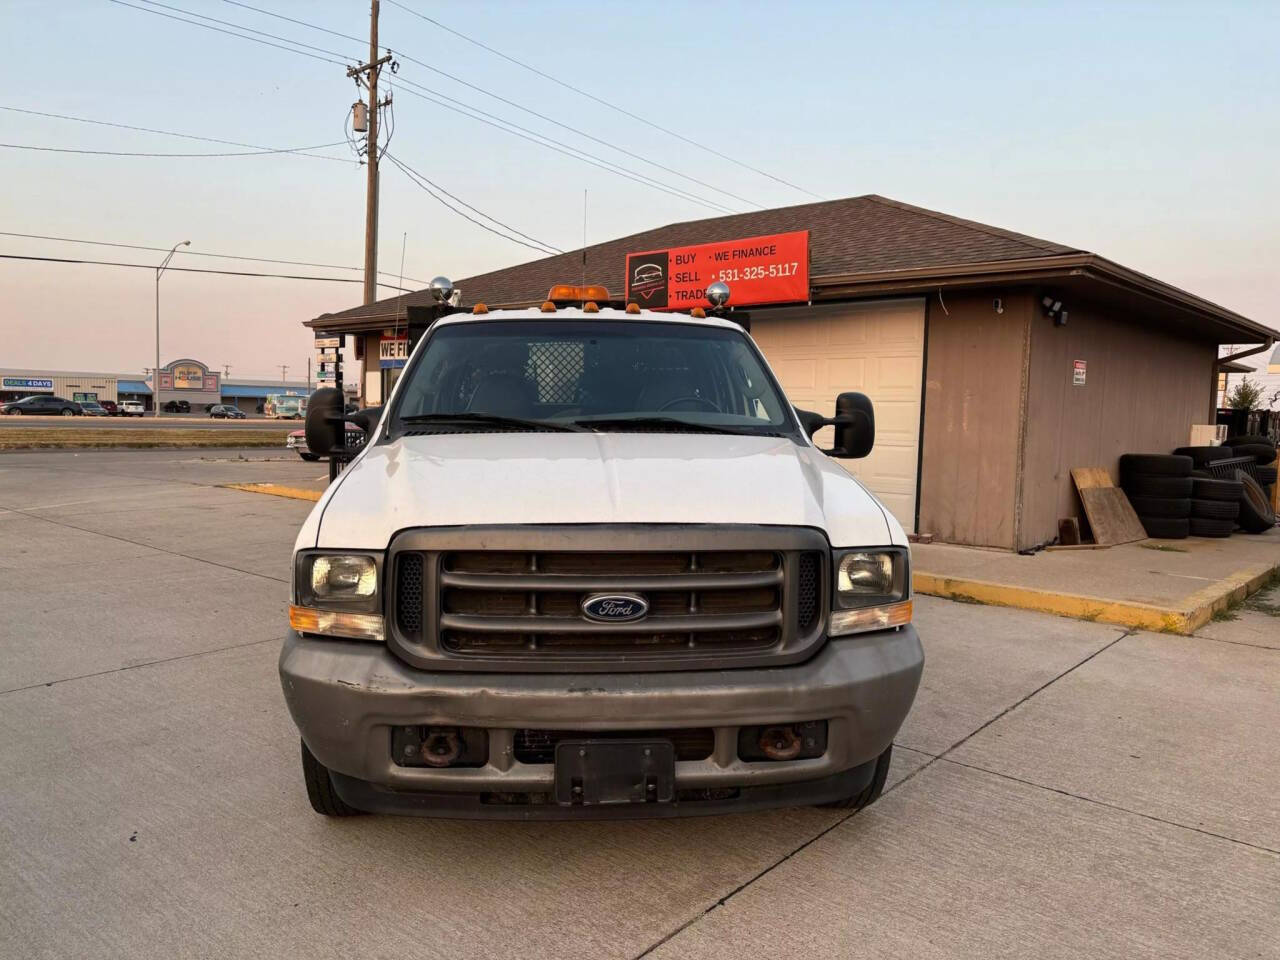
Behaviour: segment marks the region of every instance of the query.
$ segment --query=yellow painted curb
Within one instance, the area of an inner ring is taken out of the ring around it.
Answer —
[[[315,502],[321,498],[323,492],[300,488],[289,487],[270,483],[231,483],[220,485],[225,488],[288,498]]]
[[[1178,610],[1143,603],[1122,601],[1086,595],[1076,595],[1015,585],[964,578],[947,577],[920,571],[913,573],[913,589],[917,593],[964,601],[1027,609],[1074,618],[1115,624],[1132,628],[1189,635],[1209,620],[1215,612],[1225,609],[1256,591],[1274,576],[1280,565],[1271,565],[1239,571],[1184,598]]]

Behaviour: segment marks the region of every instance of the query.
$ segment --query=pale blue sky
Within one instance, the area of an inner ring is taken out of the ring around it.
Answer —
[[[1273,303],[1280,255],[1280,3],[973,4],[475,3],[401,0],[411,7],[579,86],[829,198],[872,192],[1093,250],[1277,327]],[[0,11],[4,81],[0,104],[280,147],[339,142],[354,89],[343,69],[100,0],[7,0]],[[357,265],[362,259],[363,171],[354,165],[288,156],[193,159],[109,158],[0,150],[4,230],[165,246],[189,238],[197,250]],[[589,190],[588,237],[592,242],[712,212],[514,138],[399,92],[392,152],[473,205],[563,249],[580,244],[582,190]],[[147,272],[0,262],[0,365],[138,369],[153,355],[153,284]],[[299,321],[359,302],[360,287],[170,274],[164,279],[164,360],[185,355],[232,365],[233,376],[270,374],[279,362],[303,369],[310,342]],[[436,30],[383,0],[383,44],[716,186],[769,206],[805,202],[807,196],[625,118]],[[381,267],[398,273],[402,234],[408,232],[406,274],[462,276],[529,259],[532,253],[480,230],[441,207],[388,165],[383,174]],[[0,142],[128,151],[204,151],[217,146],[0,111]],[[714,192],[588,142],[405,61],[401,76],[709,198]],[[171,5],[353,55],[359,45],[214,0],[164,0]],[[362,0],[245,0],[255,5],[357,36],[367,36],[368,4]],[[154,254],[0,237],[0,251],[154,262]]]

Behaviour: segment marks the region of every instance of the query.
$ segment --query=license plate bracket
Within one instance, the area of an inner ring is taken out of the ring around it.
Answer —
[[[674,746],[670,740],[565,740],[557,744],[555,754],[555,799],[560,805],[599,805],[671,802],[674,798]]]

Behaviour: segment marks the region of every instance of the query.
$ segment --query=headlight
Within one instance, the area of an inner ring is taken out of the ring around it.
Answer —
[[[908,552],[902,548],[837,551],[834,555],[835,581],[829,635],[836,636],[903,625],[910,622],[912,613]]]
[[[359,639],[382,640],[384,635],[381,601],[381,555],[370,553],[307,551],[296,555],[294,576],[294,603],[290,611],[291,625],[300,632]]]

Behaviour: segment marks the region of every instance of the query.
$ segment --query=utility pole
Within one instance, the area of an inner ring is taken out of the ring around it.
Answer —
[[[364,277],[363,303],[370,304],[377,300],[377,243],[379,174],[378,133],[379,110],[387,104],[378,101],[377,83],[382,66],[391,61],[391,54],[378,58],[378,29],[380,6],[379,0],[371,0],[369,59],[367,63],[348,68],[347,74],[368,90],[367,133],[366,150],[367,172]]]
[[[286,382],[286,377],[288,366],[287,364],[282,364],[278,366],[281,370],[282,384]]]

